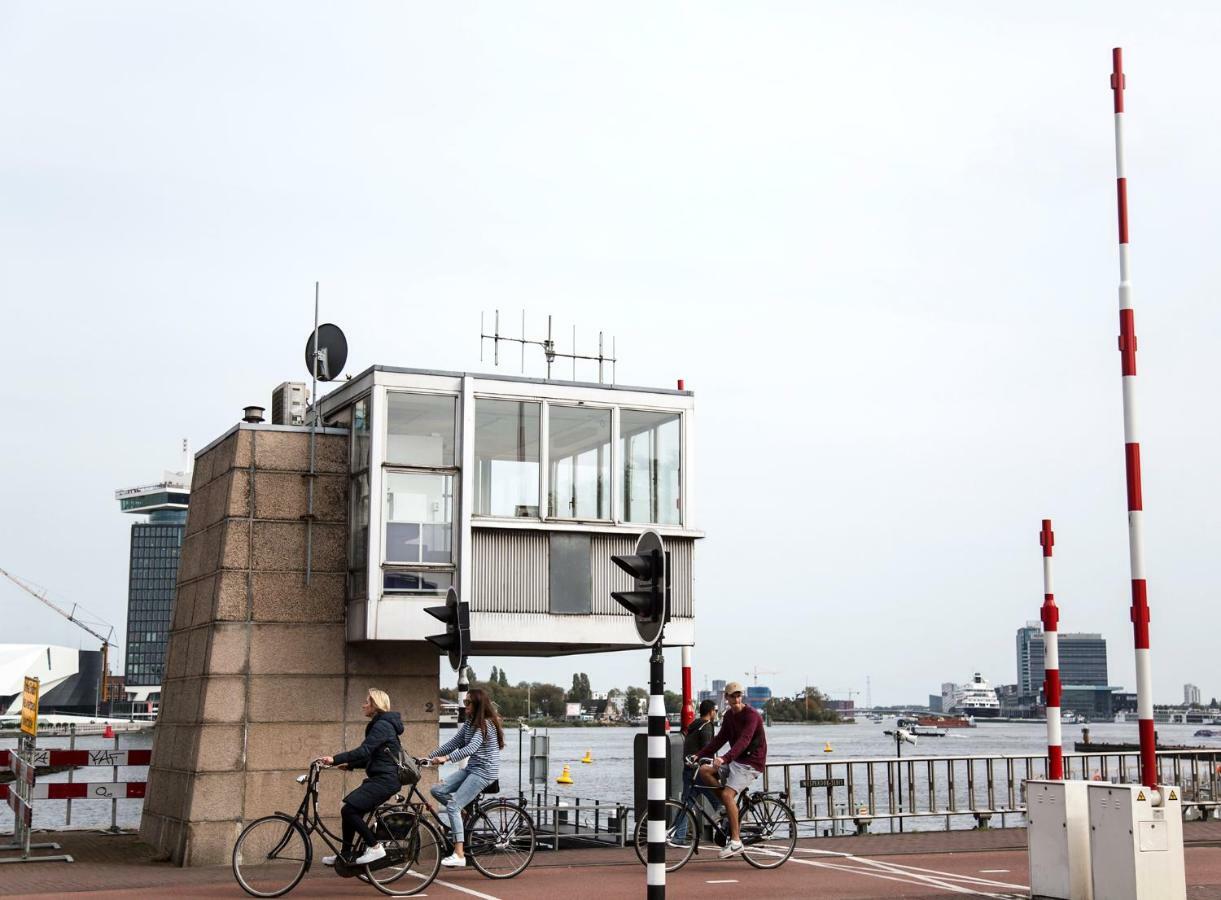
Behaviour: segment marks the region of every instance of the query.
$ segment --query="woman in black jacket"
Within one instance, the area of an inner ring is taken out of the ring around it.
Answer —
[[[397,793],[400,787],[397,764],[401,748],[399,737],[405,730],[399,713],[389,710],[390,701],[386,692],[370,688],[362,708],[363,714],[371,720],[366,727],[364,740],[358,748],[332,756],[319,757],[319,763],[350,769],[364,769],[367,776],[360,786],[346,796],[341,812],[342,826],[342,857],[356,865],[366,865],[384,857],[386,852],[364,820],[368,813]],[[352,839],[358,832],[365,842],[365,851],[358,859],[351,860]],[[323,856],[322,863],[334,866],[336,856]]]

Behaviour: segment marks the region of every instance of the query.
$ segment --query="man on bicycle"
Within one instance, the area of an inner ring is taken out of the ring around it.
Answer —
[[[749,787],[763,771],[766,763],[766,737],[761,715],[744,701],[744,689],[739,682],[729,682],[724,689],[727,706],[720,729],[712,740],[698,751],[698,757],[705,757],[726,744],[731,745],[723,755],[714,757],[711,765],[700,766],[699,779],[710,787],[721,786],[717,793],[725,808],[730,838],[719,855],[723,860],[742,852],[736,795]]]

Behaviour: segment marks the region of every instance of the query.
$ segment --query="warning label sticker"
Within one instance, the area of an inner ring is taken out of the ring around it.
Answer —
[[[1146,801],[1146,796],[1143,790],[1138,792],[1137,801]]]
[[[1174,790],[1171,790],[1169,794],[1169,800],[1178,800],[1177,794]]]

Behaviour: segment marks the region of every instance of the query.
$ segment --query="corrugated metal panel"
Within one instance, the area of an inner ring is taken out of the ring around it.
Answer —
[[[549,613],[549,532],[512,529],[473,529],[472,550],[473,554],[471,603],[473,612]],[[591,535],[592,614],[628,615],[610,596],[611,591],[630,590],[632,586],[629,577],[610,562],[610,556],[630,554],[635,546],[635,536],[597,533]],[[691,617],[693,608],[692,595],[693,539],[666,538],[666,545],[670,553],[672,616]]]
[[[546,532],[527,531],[508,529],[474,529],[472,542],[473,558],[472,575],[473,587],[471,599],[472,610],[488,612],[548,613],[548,536]]]
[[[633,552],[636,540],[634,536],[594,534],[591,565],[593,572],[593,614],[627,614],[610,596],[610,591],[623,591],[632,589],[631,579],[609,560],[612,555],[625,555]],[[672,616],[690,617],[692,613],[692,587],[693,539],[666,538],[665,543],[670,555]]]

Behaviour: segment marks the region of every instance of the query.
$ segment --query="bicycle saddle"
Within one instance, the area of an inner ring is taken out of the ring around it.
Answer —
[[[480,794],[498,794],[501,790],[498,779],[491,782],[480,790]]]

